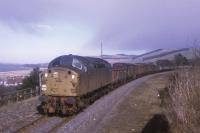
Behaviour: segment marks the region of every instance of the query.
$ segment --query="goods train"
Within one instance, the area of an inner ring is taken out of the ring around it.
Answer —
[[[106,61],[102,59],[89,57],[85,57],[73,55],[64,55],[57,58],[50,62],[47,70],[41,73],[40,80],[41,95],[39,99],[41,100],[40,111],[45,114],[54,113],[58,113],[65,114],[78,112],[84,105],[89,102],[94,101],[94,99],[99,98],[101,94],[104,94],[111,90],[116,86],[120,84],[126,83],[126,82],[137,78],[146,74],[153,73],[159,70],[155,65],[151,64],[137,64],[121,63],[117,63],[111,64]]]

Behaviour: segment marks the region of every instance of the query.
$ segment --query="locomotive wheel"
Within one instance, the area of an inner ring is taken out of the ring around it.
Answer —
[[[47,104],[43,102],[43,103],[40,104],[37,108],[38,112],[43,115],[47,115],[48,111],[47,108]]]
[[[85,106],[84,102],[80,101],[77,103],[77,108],[78,106],[79,110],[81,110],[86,107]]]
[[[44,103],[43,108],[44,115],[48,115],[48,107],[46,103],[45,105]]]
[[[38,112],[43,115],[45,115],[44,110],[42,105],[39,105],[37,108]]]

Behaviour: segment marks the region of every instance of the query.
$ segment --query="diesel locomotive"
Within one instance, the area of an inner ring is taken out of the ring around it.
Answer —
[[[92,97],[103,90],[105,91],[106,89],[115,87],[117,85],[125,83],[136,78],[145,74],[152,73],[158,71],[158,69],[155,65],[151,64],[141,64],[119,63],[111,64],[104,60],[99,58],[85,57],[74,55],[65,55],[56,58],[50,62],[47,70],[41,73],[40,80],[41,95],[39,99],[40,99],[41,103],[40,108],[44,114],[53,113],[59,113],[64,114],[78,112],[81,107],[83,106],[85,101],[91,100],[91,96]]]
[[[42,95],[40,98],[41,103],[41,107],[44,113],[49,113],[62,112],[62,114],[69,112],[75,112],[79,110],[81,102],[81,98],[91,93],[97,89],[110,85],[112,80],[112,69],[110,64],[104,60],[97,58],[77,56],[75,55],[64,55],[66,56],[61,56],[55,59],[49,63],[48,70],[41,74],[41,91]]]

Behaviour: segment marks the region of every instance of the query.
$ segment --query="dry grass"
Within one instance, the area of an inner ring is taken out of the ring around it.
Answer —
[[[180,70],[171,77],[169,86],[167,89],[167,98],[164,99],[165,107],[165,111],[167,115],[171,121],[173,127],[171,132],[174,133],[199,133],[200,129],[199,124],[200,126],[200,67],[198,66],[193,66],[193,67],[185,69]]]

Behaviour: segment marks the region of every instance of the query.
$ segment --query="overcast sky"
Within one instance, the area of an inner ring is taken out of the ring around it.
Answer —
[[[104,54],[114,54],[118,53],[133,54],[139,54],[151,50],[162,48],[180,48],[189,47],[194,45],[194,41],[200,39],[200,0],[0,0],[0,45],[1,49],[0,54],[0,62],[27,63],[31,63],[48,62],[57,56],[65,54],[94,55],[100,55],[100,43],[103,42]]]

